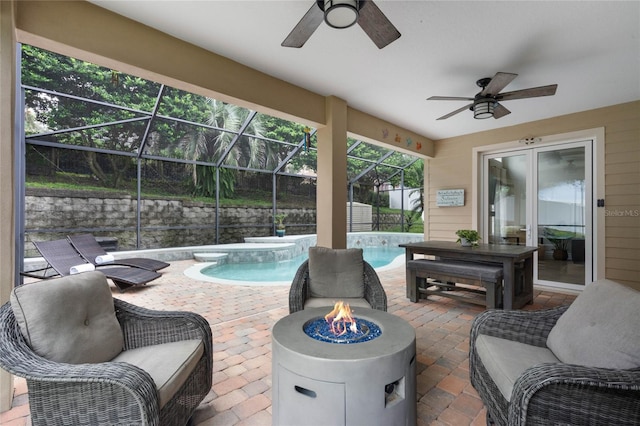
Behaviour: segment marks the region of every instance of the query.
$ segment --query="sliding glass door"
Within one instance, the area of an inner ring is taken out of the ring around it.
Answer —
[[[535,206],[538,244],[540,248],[537,272],[538,280],[542,282],[557,282],[584,285],[586,278],[586,265],[591,265],[591,251],[585,249],[592,246],[591,217],[592,213],[587,202],[591,197],[590,173],[591,169],[589,151],[584,144],[574,144],[565,147],[540,149],[534,151],[537,180]]]
[[[486,210],[488,220],[486,228],[488,234],[485,240],[492,244],[532,245],[527,239],[531,221],[529,212],[531,208],[530,199],[527,195],[531,193],[529,178],[531,164],[528,153],[515,152],[488,156],[487,160],[488,188]]]
[[[492,153],[483,156],[483,232],[485,241],[494,244],[510,244],[538,246],[534,271],[535,283],[557,287],[572,288],[583,286],[592,279],[592,212],[591,207],[592,175],[591,140]]]

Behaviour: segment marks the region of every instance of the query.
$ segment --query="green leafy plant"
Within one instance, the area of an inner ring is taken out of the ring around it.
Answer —
[[[462,243],[463,238],[464,239],[472,245],[478,245],[478,242],[481,238],[479,234],[476,230],[468,230],[462,229],[456,231],[456,235],[459,237],[457,241],[458,243]]]
[[[403,232],[411,232],[411,229],[416,225],[420,223],[421,223],[421,212],[420,212],[412,210],[411,211],[405,212],[404,223],[404,227]]]
[[[561,231],[558,231],[553,229],[545,228],[543,236],[549,240],[554,246],[553,257],[556,260],[566,260],[568,257],[568,251],[572,235],[574,234]]]
[[[547,237],[547,238],[553,245],[555,250],[559,250],[566,251],[568,250],[570,241],[569,239],[565,239],[552,237]]]
[[[277,230],[278,229],[285,229],[285,226],[284,221],[286,217],[286,214],[284,213],[279,213],[274,216],[274,220],[276,223]]]
[[[560,231],[548,228],[545,228],[543,232],[543,236],[549,240],[553,245],[555,250],[568,250],[571,238],[576,234]]]

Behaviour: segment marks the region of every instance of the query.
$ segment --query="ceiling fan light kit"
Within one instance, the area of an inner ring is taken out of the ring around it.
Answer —
[[[479,101],[473,106],[474,116],[475,119],[485,119],[490,118],[494,116],[494,111],[496,103],[493,99],[484,99]]]
[[[324,0],[324,19],[327,24],[333,28],[342,29],[347,28],[353,25],[357,22],[359,14],[359,0]]]

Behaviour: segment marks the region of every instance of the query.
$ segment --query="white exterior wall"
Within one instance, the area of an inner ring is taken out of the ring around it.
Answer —
[[[403,192],[401,189],[395,189],[388,191],[389,197],[389,208],[401,209],[403,198],[404,200],[404,209],[409,210],[413,209],[417,204],[413,203],[419,203],[419,193],[417,189],[411,188],[405,188]]]

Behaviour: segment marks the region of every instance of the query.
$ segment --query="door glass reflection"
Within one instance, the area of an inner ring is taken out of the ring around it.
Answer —
[[[538,152],[537,189],[537,217],[539,246],[538,257],[538,279],[551,281],[585,285],[585,147],[578,147],[542,152]]]
[[[527,169],[526,155],[515,155],[489,159],[489,190],[488,195],[489,199],[488,206],[489,227],[488,231],[489,243],[496,244],[526,245],[526,181]]]

